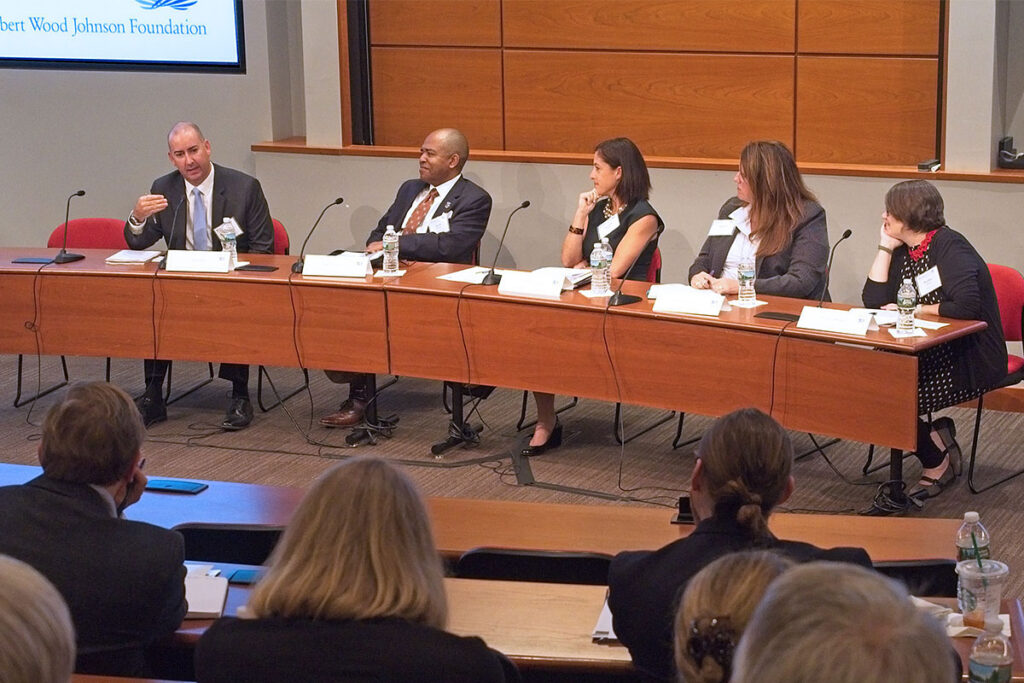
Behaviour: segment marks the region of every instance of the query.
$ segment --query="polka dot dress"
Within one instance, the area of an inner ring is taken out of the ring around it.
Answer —
[[[918,357],[918,398],[920,414],[930,413],[980,396],[984,392],[954,385],[953,370],[957,361],[959,344],[955,341],[923,351]],[[928,270],[933,266],[930,252],[926,251],[923,257],[915,261],[908,257],[901,266],[900,280],[908,278],[914,279]],[[924,305],[937,304],[943,301],[942,288],[940,287],[919,298],[919,303]]]

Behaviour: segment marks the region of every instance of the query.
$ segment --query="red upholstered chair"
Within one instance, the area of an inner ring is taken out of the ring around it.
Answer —
[[[67,247],[82,249],[113,249],[120,250],[129,248],[124,236],[125,221],[121,219],[107,218],[80,218],[68,221],[67,240]],[[62,248],[64,241],[64,231],[65,225],[61,224],[54,229],[48,240],[47,246],[51,248]]]
[[[265,376],[276,394],[276,390],[265,366],[259,365],[257,375],[257,402],[262,412],[267,412],[277,407],[282,403],[308,388],[309,382],[308,370],[303,367],[304,383],[299,387],[269,405],[265,405],[263,395],[263,384]],[[278,219],[272,219],[274,231],[273,253],[279,255],[289,255],[290,243],[290,238],[283,224]]]
[[[1007,342],[1021,342],[1024,338],[1024,276],[1013,268],[994,264],[988,264],[996,293],[1004,335]],[[985,491],[1024,473],[1024,468],[995,481],[980,487],[974,480],[977,449],[980,432],[984,396],[980,396],[977,401],[974,432],[968,472],[968,482],[970,490],[975,494]],[[1013,354],[1008,354],[1007,376],[995,389],[1011,386],[1024,380],[1024,358]]]
[[[124,220],[112,218],[81,218],[68,221],[66,247],[74,249],[87,249],[91,248],[119,250],[129,248],[123,236]],[[19,354],[16,393],[13,406],[19,407],[68,384],[69,376],[66,359],[63,355],[60,357],[63,380],[45,389],[41,389],[31,397],[22,398],[23,378],[23,356]],[[46,247],[58,249],[65,245],[65,224],[60,224],[51,232]],[[110,381],[111,361],[109,356],[106,360],[106,380]]]

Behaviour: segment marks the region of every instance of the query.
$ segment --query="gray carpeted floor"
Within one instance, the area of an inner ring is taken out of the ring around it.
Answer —
[[[528,462],[529,470],[514,471],[511,456],[530,434],[515,431],[522,393],[501,388],[479,406],[471,423],[485,426],[477,447],[456,448],[435,459],[429,446],[447,436],[447,417],[442,408],[440,382],[403,378],[380,394],[381,414],[396,414],[401,418],[391,438],[355,448],[345,446],[346,431],[320,428],[314,418],[337,407],[348,388],[329,383],[320,372],[311,372],[311,388],[286,403],[288,409],[259,413],[249,430],[226,434],[217,427],[228,402],[229,385],[219,379],[169,407],[169,421],[152,427],[145,451],[149,475],[202,478],[277,485],[305,486],[339,459],[371,453],[401,464],[428,495],[597,504],[653,504],[671,506],[686,489],[693,459],[691,445],[673,451],[674,419],[621,447],[614,443],[612,430],[613,404],[586,399],[562,416],[566,437],[562,447]],[[795,464],[797,491],[783,509],[851,515],[869,505],[883,471],[865,478],[859,474],[867,452],[866,444],[842,442]],[[1007,562],[1011,569],[1010,595],[1024,596],[1024,540],[1018,534],[1024,523],[1020,502],[1024,481],[1023,476],[982,495],[971,495],[963,478],[913,516],[960,517],[965,510],[978,510],[993,537],[994,556]],[[5,462],[36,464],[36,445],[42,420],[55,395],[40,398],[36,405],[13,409],[17,358],[0,355],[0,380],[5,388],[0,407],[0,432]],[[988,412],[983,423],[979,476],[984,481],[1024,464],[1024,444],[1020,444],[1024,415]],[[114,360],[113,381],[134,395],[142,391],[141,361]],[[73,381],[103,378],[103,359],[68,358]],[[627,435],[666,413],[650,409],[627,407],[624,414]],[[206,370],[204,364],[175,364],[175,390],[199,379]],[[974,413],[951,408],[967,459]],[[296,386],[302,378],[299,370],[274,368],[271,375],[282,393]],[[687,415],[683,438],[700,436],[710,419]],[[43,358],[42,384],[56,380],[60,368],[55,358]],[[36,359],[26,358],[26,393],[32,393],[37,384]],[[808,434],[793,434],[798,453],[812,447]],[[920,468],[913,457],[906,462],[907,477],[915,477]],[[535,525],[558,524],[557,520],[537,519]],[[254,401],[256,384],[254,367],[251,385]],[[520,485],[532,476],[534,485]],[[267,386],[268,402],[274,398]]]

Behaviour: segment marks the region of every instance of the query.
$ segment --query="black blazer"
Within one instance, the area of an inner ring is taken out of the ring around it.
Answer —
[[[486,229],[492,206],[491,197],[485,190],[463,176],[456,182],[443,201],[437,205],[433,218],[451,211],[448,233],[421,233],[402,235],[399,240],[400,258],[404,260],[430,262],[473,263],[476,249]],[[429,185],[423,181],[415,179],[405,181],[400,187],[394,201],[366,240],[366,244],[382,240],[387,225],[393,225],[400,233],[403,221],[417,195]]]
[[[755,288],[757,293],[807,299],[818,299],[825,285],[825,273],[829,251],[825,211],[817,202],[809,201],[805,203],[803,216],[794,229],[789,247],[776,254],[756,258],[756,275]],[[689,279],[701,272],[706,272],[715,277],[721,277],[727,255],[738,232],[738,227],[732,235],[708,236],[689,270]],[[744,204],[734,196],[721,207],[718,218],[727,219],[732,212]],[[825,300],[831,300],[826,292]]]
[[[185,612],[183,539],[179,533],[145,523],[115,518],[99,493],[87,485],[53,480],[44,474],[25,484],[0,488],[0,552],[24,561],[45,575],[58,589],[69,606],[77,636],[78,658],[75,669],[80,672],[124,676],[148,676],[143,649],[154,641],[171,635],[181,624]]]
[[[755,539],[732,518],[714,516],[701,522],[691,534],[656,551],[632,551],[620,553],[612,560],[609,571],[609,606],[612,612],[614,629],[618,638],[630,651],[634,664],[642,673],[659,680],[674,680],[673,639],[673,622],[677,606],[687,583],[693,575],[716,559],[729,553],[760,547]],[[766,546],[798,562],[817,560],[844,561],[871,567],[871,560],[862,548],[838,548],[824,550],[803,542],[776,540]]]
[[[999,309],[990,271],[982,258],[963,235],[945,226],[935,233],[929,246],[929,259],[938,270],[941,282],[939,312],[944,317],[972,320],[982,320],[988,324],[987,329],[950,342],[956,357],[962,360],[954,366],[953,389],[990,389],[1007,377],[1007,354]],[[907,245],[901,245],[894,250],[886,283],[866,279],[862,293],[863,304],[870,308],[878,308],[886,304],[895,302],[896,294],[902,282],[900,275],[904,263],[909,256]]]
[[[520,681],[518,671],[509,660],[476,637],[460,637],[437,629],[396,618],[383,618],[354,621],[318,621],[303,619],[241,619],[225,618],[217,621],[200,637],[195,656],[197,680],[203,683],[278,683],[282,681],[318,683],[338,682],[353,683],[402,681],[406,683],[499,683]]]
[[[274,233],[271,215],[259,181],[245,173],[215,164],[211,232],[213,250],[221,250],[220,241],[212,229],[219,226],[226,216],[236,220],[244,233],[237,238],[238,252],[259,253],[273,253]],[[188,210],[184,181],[180,173],[176,170],[153,181],[150,193],[165,195],[169,207],[148,218],[140,234],[135,235],[126,220],[123,234],[131,249],[146,249],[162,238],[170,249],[185,249]]]

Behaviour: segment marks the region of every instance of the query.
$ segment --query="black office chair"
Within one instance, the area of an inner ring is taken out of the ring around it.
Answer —
[[[594,585],[606,585],[611,556],[598,553],[513,549],[480,547],[466,551],[456,563],[453,575],[457,578],[464,578]]]
[[[215,562],[252,565],[264,565],[276,545],[284,528],[281,526],[248,524],[186,523],[173,527],[184,536],[185,559],[191,561]]]
[[[957,586],[956,561],[949,559],[937,559],[933,560],[911,560],[874,562],[874,568],[881,573],[905,584],[912,595],[934,597],[957,597]]]

